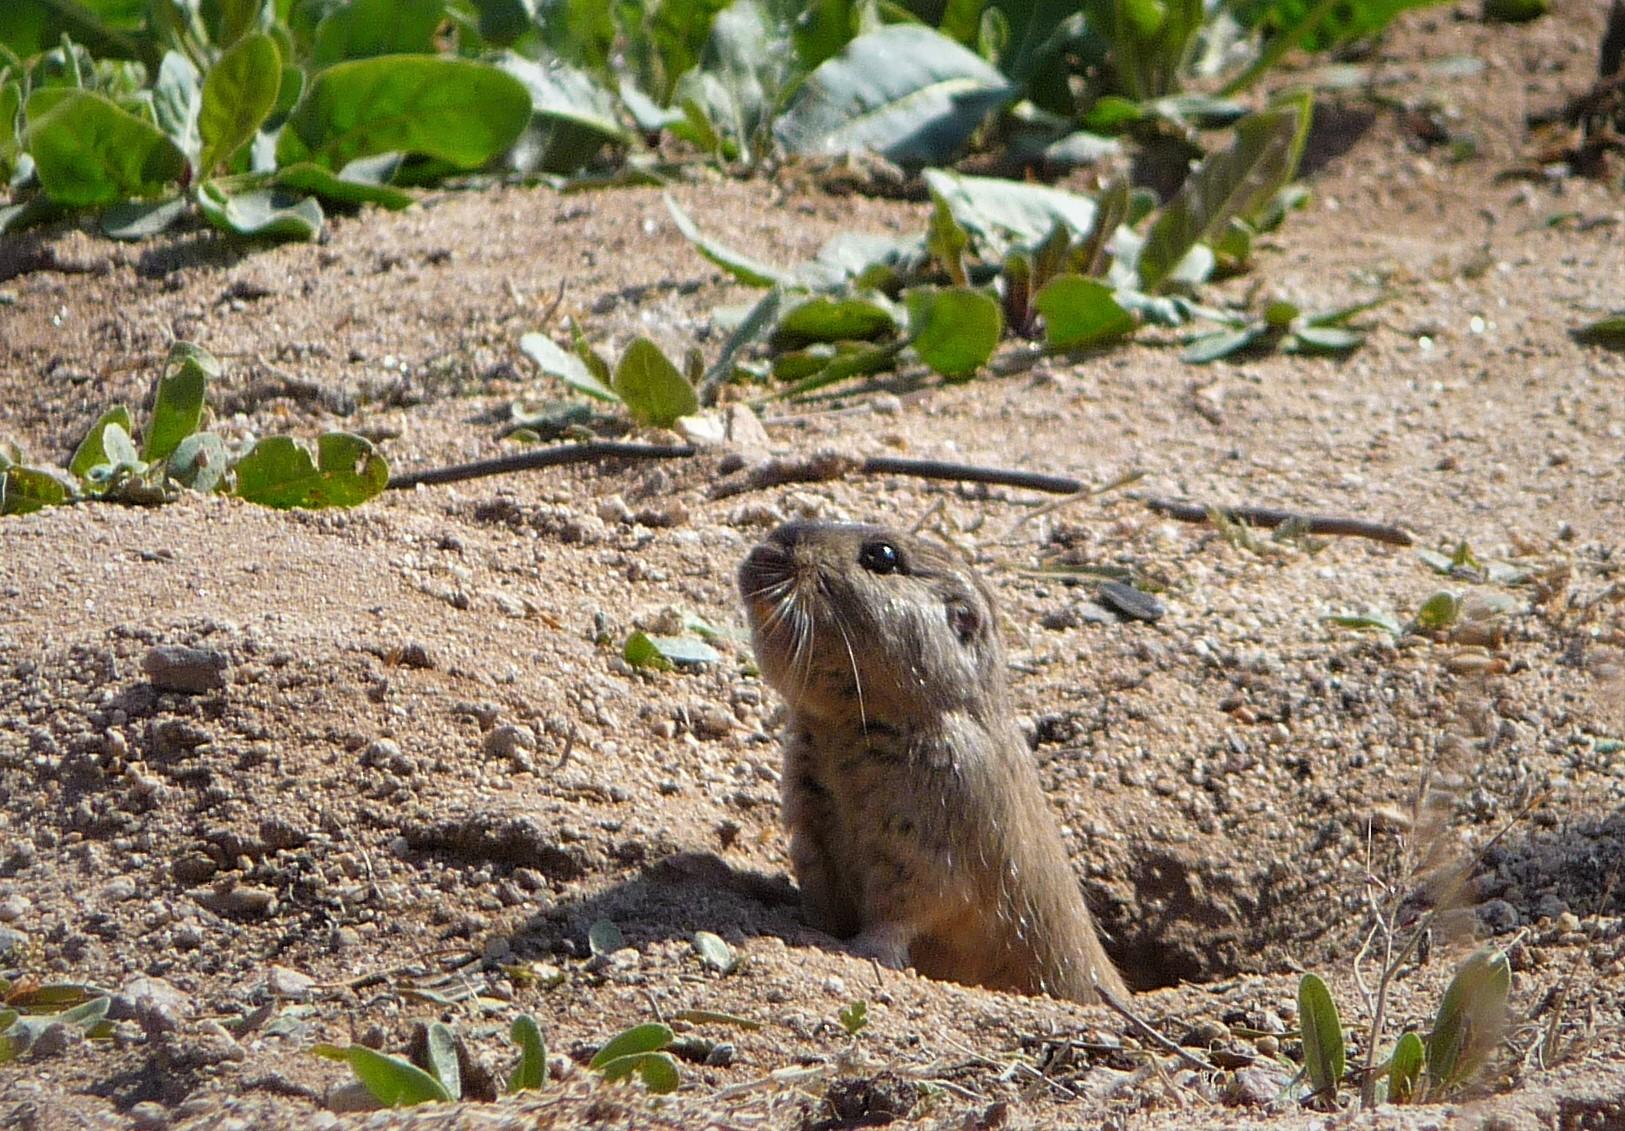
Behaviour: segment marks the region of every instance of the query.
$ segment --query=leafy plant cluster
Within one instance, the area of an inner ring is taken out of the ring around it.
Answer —
[[[1153,122],[1229,124],[1245,112],[1230,99],[1293,47],[1323,50],[1380,31],[1398,12],[1433,0],[1001,0],[229,0],[9,0],[0,14],[0,170],[14,201],[0,210],[0,232],[77,208],[99,208],[108,233],[133,239],[162,231],[194,207],[212,224],[239,237],[311,238],[322,228],[322,205],[409,204],[408,188],[479,170],[535,175],[578,174],[592,166],[637,176],[671,140],[716,159],[751,166],[776,157],[869,151],[911,167],[950,162],[991,122],[986,139],[1057,164],[1092,159],[1119,133]],[[1225,97],[1189,93],[1221,82]]]
[[[370,441],[351,433],[331,432],[318,437],[315,457],[289,436],[262,437],[243,450],[233,451],[219,434],[202,429],[208,380],[220,376],[219,361],[196,345],[177,341],[156,382],[150,416],[138,434],[129,408],[121,404],[104,412],[77,447],[65,471],[25,464],[19,451],[0,448],[0,515],[29,513],[44,507],[93,500],[149,505],[170,501],[183,488],[205,493],[227,493],[254,503],[284,509],[358,505],[385,489],[389,475],[387,463]]]
[[[378,1102],[385,1107],[402,1107],[431,1102],[449,1102],[461,1099],[463,1090],[455,1033],[444,1023],[436,1021],[426,1026],[424,1048],[425,1068],[403,1057],[382,1053],[363,1045],[338,1046],[324,1043],[315,1045],[311,1051],[318,1056],[349,1064],[357,1079]],[[521,1014],[510,1024],[510,1037],[519,1050],[519,1057],[505,1080],[506,1095],[542,1088],[546,1078],[546,1047],[539,1028],[531,1014]]]
[[[65,1024],[78,1028],[86,1039],[108,1039],[112,1034],[112,1022],[106,1019],[112,999],[103,993],[78,984],[66,983],[42,984],[27,978],[15,982],[0,977],[0,1065],[12,1060],[25,1053],[52,1025]]]
[[[732,315],[733,331],[709,369],[692,350],[681,369],[645,338],[634,341],[613,366],[575,328],[572,351],[535,332],[524,336],[520,346],[541,368],[590,398],[623,404],[637,423],[667,426],[715,400],[722,385],[739,377],[775,384],[765,397],[800,395],[848,379],[917,364],[951,381],[969,378],[987,363],[1006,336],[1039,341],[1043,352],[1066,354],[1110,345],[1149,323],[1175,327],[1206,319],[1225,328],[1196,336],[1186,356],[1200,362],[1269,343],[1300,352],[1341,353],[1359,346],[1363,336],[1349,324],[1369,303],[1317,316],[1276,300],[1257,317],[1203,306],[1192,296],[1216,274],[1246,269],[1257,234],[1277,227],[1304,196],[1292,183],[1312,113],[1302,94],[1241,120],[1229,148],[1206,158],[1165,206],[1117,181],[1095,196],[930,168],[922,173],[934,207],[925,231],[909,239],[842,232],[808,262],[788,267],[762,261],[705,235],[672,199],[666,200],[675,223],[701,255],[743,283],[768,289],[749,310]],[[748,355],[754,347],[765,347],[768,361],[756,365]]]
[[[1414,1031],[1404,1032],[1381,1063],[1370,1061],[1364,1070],[1349,1069],[1342,1025],[1334,1000],[1323,980],[1313,972],[1302,975],[1299,989],[1299,1015],[1303,1046],[1303,1070],[1314,1095],[1335,1106],[1340,1089],[1353,1083],[1366,1105],[1386,1102],[1399,1104],[1441,1101],[1473,1079],[1499,1045],[1504,1032],[1512,972],[1504,952],[1488,946],[1474,953],[1458,968],[1439,1003],[1430,1031],[1424,1036]]]

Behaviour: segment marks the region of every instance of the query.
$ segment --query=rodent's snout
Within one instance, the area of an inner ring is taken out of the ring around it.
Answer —
[[[765,592],[789,580],[793,566],[792,557],[789,546],[770,540],[754,547],[742,562],[738,572],[738,583],[741,594],[748,606],[763,598]]]

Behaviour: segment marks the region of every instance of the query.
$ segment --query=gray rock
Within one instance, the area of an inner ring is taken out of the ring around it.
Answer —
[[[159,645],[149,650],[143,659],[142,667],[152,685],[158,690],[187,694],[197,694],[224,688],[230,661],[229,656],[220,650],[173,645]]]
[[[1520,925],[1521,917],[1515,906],[1503,899],[1491,899],[1477,906],[1474,911],[1481,923],[1494,934],[1502,934],[1516,929]]]

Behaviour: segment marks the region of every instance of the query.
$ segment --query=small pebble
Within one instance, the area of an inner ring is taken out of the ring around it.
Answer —
[[[197,694],[219,689],[225,686],[229,657],[221,650],[173,645],[160,645],[150,649],[143,658],[142,667],[153,687],[160,691],[188,694]]]

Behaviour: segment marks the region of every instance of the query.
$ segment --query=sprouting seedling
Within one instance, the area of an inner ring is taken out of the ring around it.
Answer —
[[[505,1090],[509,1095],[528,1090],[537,1090],[543,1087],[547,1072],[547,1056],[545,1043],[535,1019],[526,1012],[515,1018],[510,1028],[510,1036],[521,1052],[519,1059],[507,1077]]]
[[[837,1019],[842,1028],[850,1036],[855,1037],[869,1025],[868,1005],[867,1001],[859,999],[852,1002],[837,1013]]]
[[[379,1103],[386,1107],[404,1107],[431,1102],[448,1102],[461,1097],[460,1077],[452,1076],[456,1086],[455,1093],[445,1080],[404,1058],[382,1053],[362,1045],[338,1046],[320,1042],[311,1049],[315,1055],[349,1064],[356,1077]],[[455,1052],[451,1062],[455,1064]]]

